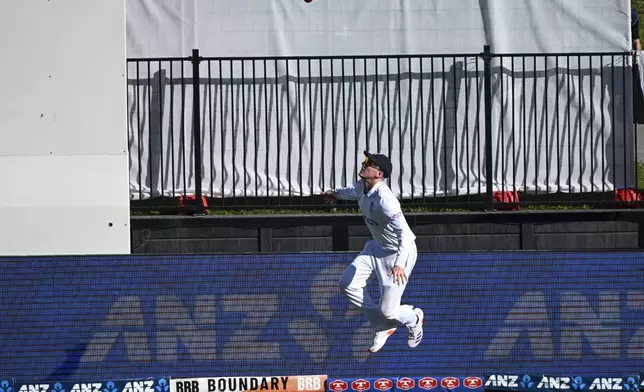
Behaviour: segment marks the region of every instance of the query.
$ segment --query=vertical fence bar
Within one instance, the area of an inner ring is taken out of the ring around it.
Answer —
[[[186,81],[185,72],[186,62],[182,60],[181,65],[181,120],[180,118],[181,124],[180,126],[181,150],[180,154],[181,158],[181,162],[180,162],[183,172],[183,177],[182,175],[183,183],[183,190],[182,194],[185,198],[187,195],[187,178],[186,145],[186,128],[185,124],[186,98]]]
[[[277,157],[276,161],[277,197],[277,204],[281,206],[281,179],[280,175],[281,149],[282,136],[281,123],[280,119],[282,119],[280,111],[280,107],[279,103],[280,97],[279,91],[280,85],[278,71],[278,60],[276,57],[274,60],[275,94],[275,106],[276,144],[277,152],[276,157]],[[285,77],[287,87],[288,85],[288,75]],[[267,154],[269,154],[268,146],[267,148]],[[268,170],[267,172],[267,179],[268,177]]]
[[[172,198],[175,199],[176,197],[176,189],[175,166],[175,156],[174,133],[174,92],[173,69],[173,63],[174,62],[170,61],[169,68],[169,84],[170,88],[169,92],[170,96],[169,103],[169,133],[170,147],[171,157],[170,161],[171,167],[172,189]]]
[[[430,69],[430,95],[429,93],[432,118],[432,138],[433,180],[433,202],[436,202],[438,187],[438,179],[437,181],[438,173],[437,155],[436,128],[436,115],[434,98],[435,94],[435,75],[434,58],[430,58],[431,62]]]
[[[152,91],[151,62],[146,60],[147,70],[147,79],[146,84],[147,98],[146,102],[147,106],[148,139],[147,141],[148,149],[148,174],[149,196],[152,198],[156,189],[154,189],[156,184],[156,174],[153,169],[153,161],[155,158],[153,155],[153,148],[152,139],[154,131],[152,125]]]
[[[248,201],[247,186],[247,172],[248,174],[247,161],[248,147],[246,143],[248,142],[247,135],[248,128],[247,119],[246,103],[245,84],[245,78],[246,78],[244,70],[245,66],[245,60],[242,58],[240,61],[241,75],[240,84],[241,106],[242,128],[242,159],[243,159],[242,166],[242,174],[241,174],[244,190],[244,205],[246,205]]]
[[[341,66],[342,68],[341,73],[342,103],[342,125],[343,127],[341,132],[343,136],[343,151],[344,155],[342,174],[342,184],[347,184],[348,179],[347,174],[347,169],[346,165],[347,159],[347,150],[348,138],[347,125],[346,102],[345,79],[345,60],[343,57],[341,60]]]
[[[484,110],[485,132],[485,144],[486,166],[486,205],[489,210],[493,209],[494,202],[493,197],[493,179],[492,134],[492,106],[491,83],[491,61],[492,57],[490,45],[485,45],[483,53],[484,67]]]
[[[560,124],[560,95],[563,89],[563,84],[560,85],[559,78],[559,56],[557,56],[555,62],[555,71],[556,89],[555,104],[556,108],[555,112],[556,120],[556,145],[557,163],[556,167],[557,173],[556,179],[557,185],[557,192],[560,192],[561,188],[561,155],[560,148],[561,142],[560,131],[561,133]]]
[[[266,205],[268,206],[270,202],[269,172],[270,170],[269,168],[270,128],[269,95],[268,71],[267,70],[267,59],[263,59],[263,73],[264,77],[263,81],[264,93],[264,109],[265,131],[265,174],[266,196]],[[277,80],[275,80],[275,85],[277,89]]]
[[[214,130],[216,126],[215,115],[213,114],[212,85],[212,77],[211,62],[209,59],[207,62],[208,84],[207,82],[208,90],[208,110],[210,130],[209,135],[209,146],[210,164],[208,168],[209,172],[210,182],[210,187],[209,187],[211,198],[214,194]]]
[[[193,49],[191,59],[193,70],[193,121],[194,143],[195,196],[196,208],[196,215],[204,215],[204,206],[202,200],[202,158],[201,131],[200,127],[201,123],[200,116],[199,70],[201,58],[198,49]]]
[[[511,57],[511,81],[512,85],[511,90],[512,113],[511,120],[512,144],[512,157],[511,155],[513,172],[512,181],[512,191],[517,193],[517,184],[518,160],[518,156],[516,146],[516,133],[515,135],[516,127],[516,99],[515,84],[516,80],[515,75],[515,57]]]
[[[413,117],[413,105],[412,88],[413,84],[412,65],[412,59],[410,56],[408,59],[408,76],[409,74],[408,90],[409,94],[408,95],[409,120],[410,150],[411,179],[410,182],[410,193],[411,203],[414,204],[415,203],[414,196],[415,186],[414,188],[415,176],[415,152]],[[402,146],[401,147],[401,151],[403,151]]]
[[[391,156],[392,152],[392,137],[391,122],[393,122],[387,119],[390,117],[390,108],[391,104],[390,99],[390,63],[389,58],[386,58],[386,107],[387,105],[386,112],[387,131],[388,149],[388,155]],[[391,187],[391,175],[388,179],[388,186]]]
[[[522,70],[521,83],[522,87],[521,102],[521,110],[522,114],[521,118],[522,122],[522,144],[523,166],[524,170],[523,177],[523,189],[527,194],[527,179],[529,171],[528,158],[528,144],[527,140],[528,136],[527,132],[528,128],[528,124],[527,120],[528,116],[526,103],[528,91],[526,81],[526,56],[521,56]]]
[[[469,118],[469,104],[471,89],[471,84],[469,79],[467,66],[468,62],[468,58],[464,56],[464,69],[463,73],[464,85],[465,95],[464,93],[465,101],[465,110],[464,127],[465,133],[464,137],[465,141],[466,167],[466,177],[467,199],[470,203],[471,190],[470,173],[470,144],[469,137],[470,139]]]
[[[623,138],[622,142],[624,147],[624,150],[622,154],[623,158],[623,165],[624,181],[623,188],[629,188],[629,181],[628,158],[629,154],[628,146],[631,146],[633,144],[627,142],[627,110],[626,105],[628,101],[626,99],[622,99],[622,112],[623,134]],[[622,55],[622,90],[624,95],[627,96],[626,73],[628,62],[626,55]]]
[[[309,57],[308,62],[308,80],[309,102],[309,143],[310,147],[309,160],[309,188],[310,196],[313,196],[315,194],[314,185],[315,185],[314,178],[314,170],[313,165],[315,154],[314,146],[315,130],[315,114],[313,97],[313,93],[312,70],[311,60]]]
[[[425,130],[425,110],[424,106],[423,79],[423,57],[419,57],[419,74],[420,116],[421,147],[422,153],[421,152],[422,166],[422,198],[423,203],[426,203],[427,192],[426,185],[426,162],[427,144]]]
[[[220,149],[221,165],[221,205],[223,208],[225,201],[225,149],[226,151],[225,144],[226,124],[224,114],[224,90],[223,69],[222,60],[218,60],[219,76],[219,97],[220,107],[219,111],[220,119],[220,131],[221,145]]]
[[[376,137],[377,150],[381,152],[381,142],[382,134],[380,126],[380,121],[379,114],[381,110],[380,104],[380,100],[379,83],[380,77],[378,67],[379,59],[374,57],[375,79],[375,107],[376,125],[377,139]]]
[[[506,185],[505,180],[506,168],[505,145],[505,121],[506,113],[505,98],[506,100],[504,81],[504,57],[499,57],[500,63],[500,72],[499,70],[500,81],[499,79],[500,87],[501,113],[499,117],[500,127],[500,142],[499,144],[501,159],[500,158],[501,166],[499,172],[501,179],[501,190],[506,192]]]
[[[352,105],[354,117],[354,157],[356,168],[359,167],[360,156],[358,148],[359,142],[359,136],[358,113],[357,99],[358,89],[358,85],[356,73],[356,60],[357,59],[353,58],[352,63],[352,81],[351,88],[353,91],[353,105]],[[354,179],[353,181],[357,180],[357,174],[354,169]],[[351,105],[350,101],[348,105]]]
[[[632,124],[633,128],[634,148],[633,152],[634,156],[634,189],[638,192],[640,191],[639,182],[639,175],[640,169],[638,153],[638,139],[637,124],[635,114],[633,111]],[[637,63],[638,55],[633,53],[632,62],[632,81],[639,81],[636,76],[638,72],[638,61]],[[634,91],[631,98],[633,103],[635,99],[635,91]]]
[[[336,165],[337,137],[337,133],[335,113],[336,104],[335,103],[335,96],[334,92],[335,86],[334,73],[333,69],[334,67],[334,63],[333,59],[329,59],[330,75],[330,84],[331,108],[330,112],[331,118],[331,123],[330,128],[332,139],[332,153],[331,170],[330,187],[334,189],[337,185],[336,178]],[[320,70],[322,77],[322,69],[321,72]]]
[[[255,155],[254,160],[254,173],[255,181],[254,196],[258,201],[259,195],[258,160],[259,151],[258,124],[258,114],[260,114],[260,109],[258,109],[257,98],[257,89],[256,60],[252,60],[252,81],[253,109],[253,113],[252,111],[253,119],[254,147],[254,151]]]
[[[537,73],[537,56],[533,56],[533,83],[532,100],[534,108],[534,139],[535,145],[534,151],[535,155],[534,160],[535,168],[534,173],[535,177],[534,182],[535,187],[534,188],[535,196],[538,196],[539,192],[539,169],[540,159],[539,138],[538,140],[539,132],[538,128],[539,124],[539,111],[537,105],[538,100],[537,91],[538,74]]]
[[[574,94],[574,92],[571,93],[571,77],[572,79],[570,64],[570,55],[566,55],[566,62],[567,98],[566,103],[567,107],[566,111],[567,115],[567,125],[568,159],[567,163],[568,173],[568,183],[567,181],[568,188],[569,200],[572,200],[573,195],[572,188],[572,170],[573,166],[572,135],[571,110],[571,94]],[[572,88],[574,89],[574,85]]]
[[[606,151],[605,153],[604,134],[606,125],[606,121],[604,108],[605,100],[605,95],[602,90],[600,97],[601,129],[600,136],[601,134],[601,144],[600,142],[602,160],[601,161],[601,172],[602,192],[605,192],[605,168],[606,162],[605,157]],[[599,67],[600,71],[600,86],[605,86],[604,67],[604,57],[602,54],[600,57],[600,63]]]
[[[397,57],[396,61],[397,65],[397,85],[396,89],[397,93],[398,115],[398,134],[399,164],[400,170],[402,173],[403,161],[403,134],[402,111],[402,100],[401,96],[402,92],[401,75],[401,66],[400,57]],[[399,175],[399,190],[400,198],[402,199],[404,194],[402,178],[402,175]]]
[[[583,130],[583,117],[586,105],[584,96],[583,91],[583,72],[581,62],[583,57],[579,56],[577,57],[578,67],[578,80],[579,86],[578,91],[579,103],[578,101],[579,113],[578,117],[579,127],[578,129],[579,133],[579,183],[579,193],[583,201],[583,176],[584,172],[583,157],[584,153]]]
[[[589,54],[589,58],[590,92],[589,96],[590,102],[590,133],[589,138],[590,156],[593,157],[595,156],[594,145],[594,125],[595,121],[594,96],[595,90],[594,85],[595,73],[593,69],[593,56]],[[595,159],[590,159],[590,192],[595,192],[595,169],[594,167]]]
[[[237,178],[236,176],[237,172],[236,168],[237,152],[236,145],[237,147],[237,139],[239,126],[238,121],[239,121],[236,115],[236,111],[235,102],[236,104],[234,85],[235,87],[234,74],[234,59],[228,60],[230,74],[228,79],[230,84],[229,88],[230,94],[230,109],[229,109],[231,121],[231,127],[230,131],[231,137],[232,157],[231,160],[232,164],[231,168],[232,176],[231,188],[232,200],[233,205],[235,205],[237,189]]]
[[[367,56],[363,60],[363,68],[364,78],[363,82],[364,92],[364,105],[365,113],[364,111],[365,118],[364,116],[365,132],[365,145],[367,150],[370,151],[370,134],[371,136],[369,123],[368,96],[368,75],[367,68],[368,70]]]
[[[442,164],[443,182],[443,193],[444,197],[447,197],[449,184],[448,183],[448,147],[447,145],[448,141],[447,137],[448,133],[448,123],[447,119],[448,115],[447,103],[447,88],[446,90],[447,77],[445,57],[441,57],[441,66],[442,64],[441,73],[442,77],[441,78],[442,85],[441,86],[441,100],[440,104],[442,108],[442,147],[443,159],[441,163]]]
[[[301,63],[300,59],[297,60],[297,89],[296,93],[297,99],[297,118],[299,154],[298,169],[299,177],[298,181],[300,190],[299,198],[301,206],[303,203],[303,166],[303,150],[304,146],[302,140],[302,128],[306,126],[302,123],[302,106],[304,105],[302,96],[301,87]]]
[[[137,131],[138,142],[137,145],[138,171],[137,175],[138,182],[139,200],[143,199],[142,188],[142,150],[141,152],[142,144],[142,132],[141,125],[140,102],[140,70],[139,68],[140,62],[136,60],[136,78],[135,95],[136,105]]]
[[[549,135],[551,127],[550,128],[548,112],[549,114],[548,106],[548,102],[549,98],[548,93],[549,76],[548,59],[547,54],[544,58],[544,111],[543,109],[544,117],[544,121],[545,125],[544,127],[545,149],[546,169],[545,190],[545,194],[549,194],[550,174],[550,165],[549,142]]]
[[[460,168],[459,161],[459,154],[458,141],[459,137],[458,132],[458,100],[459,94],[455,91],[459,89],[457,77],[458,69],[457,58],[455,55],[452,59],[453,63],[451,68],[454,70],[452,83],[454,84],[454,90],[453,95],[454,101],[453,118],[454,124],[452,153],[454,157],[454,171],[455,199],[456,203],[459,203],[459,172]],[[445,139],[445,145],[447,146],[449,140]]]
[[[617,170],[616,141],[615,143],[616,135],[616,124],[615,120],[616,112],[616,104],[615,99],[611,99],[611,104],[610,102],[611,110],[611,126],[610,131],[613,136],[612,151],[612,185],[613,187],[612,192],[615,192],[617,189]],[[611,84],[610,84],[613,89],[615,88],[615,56],[611,54]]]
[[[326,157],[325,153],[326,137],[326,131],[324,119],[325,115],[324,106],[324,94],[323,71],[323,67],[322,58],[318,58],[318,66],[319,70],[318,79],[320,105],[320,138],[321,143],[320,145],[321,157]],[[325,182],[325,172],[324,167],[326,163],[320,165],[320,180],[321,192],[325,192],[327,189]],[[314,155],[311,152],[311,170],[313,174]],[[314,124],[314,118],[310,123]],[[332,80],[330,84],[332,87]],[[314,184],[312,181],[312,188]],[[313,182],[313,175],[312,177],[311,176]],[[312,192],[313,194],[313,187]]]
[[[475,64],[476,84],[476,120],[475,124],[476,134],[476,140],[477,146],[476,150],[477,154],[477,164],[476,166],[478,170],[477,177],[478,189],[478,193],[481,194],[481,152],[480,145],[481,141],[480,134],[480,100],[481,96],[480,81],[480,71],[478,57]]]
[[[162,63],[160,60],[158,63],[158,87],[158,92],[159,126],[158,124],[159,132],[159,178],[161,191],[160,194],[162,198],[165,197],[165,181],[164,170],[163,141],[163,120],[164,90],[164,85],[166,82],[165,70],[163,70]]]

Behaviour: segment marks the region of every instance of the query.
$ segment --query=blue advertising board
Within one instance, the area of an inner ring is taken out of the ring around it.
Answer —
[[[583,375],[639,374],[644,362],[644,253],[485,252],[420,254],[402,302],[423,308],[425,315],[425,337],[419,348],[407,348],[405,327],[400,328],[376,355],[366,353],[372,338],[365,318],[339,294],[337,282],[355,254],[347,253],[194,256],[163,256],[3,258],[0,286],[1,377],[28,380],[140,379],[150,377],[194,377],[328,374],[330,378],[375,379],[382,377],[465,377],[489,374],[566,374]],[[369,292],[378,298],[375,281]]]

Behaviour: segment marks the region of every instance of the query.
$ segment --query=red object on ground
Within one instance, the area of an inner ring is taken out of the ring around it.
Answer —
[[[496,209],[501,210],[519,210],[519,193],[516,191],[495,191],[493,194],[493,198],[496,203],[502,203],[499,205],[497,205]]]
[[[635,189],[629,188],[624,189],[617,189],[615,192],[615,199],[618,208],[638,208],[642,206],[642,196],[640,191]]]
[[[194,195],[188,195],[186,196],[179,196],[179,203],[180,207],[184,208],[187,206],[196,206],[196,196]],[[201,199],[204,207],[204,213],[208,214],[208,204],[205,196],[202,195]]]

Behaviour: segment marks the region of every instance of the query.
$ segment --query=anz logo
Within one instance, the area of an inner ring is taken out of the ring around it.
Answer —
[[[146,381],[129,382],[123,387],[123,392],[154,392],[154,381],[150,380],[144,380]]]
[[[363,215],[364,220],[366,224],[374,226],[379,226],[378,222],[370,218]]]
[[[523,390],[529,389],[553,391],[556,390],[561,390],[578,391],[576,392],[597,390],[604,391],[623,391],[638,392],[637,380],[633,377],[629,377],[625,383],[623,378],[606,378],[598,377],[586,380],[581,377],[559,377],[541,376],[534,378],[529,375],[525,375],[521,378],[517,375],[496,375],[494,374],[489,376],[485,384],[486,387],[519,388]]]
[[[49,389],[50,384],[25,384],[20,387],[19,392],[47,392]]]

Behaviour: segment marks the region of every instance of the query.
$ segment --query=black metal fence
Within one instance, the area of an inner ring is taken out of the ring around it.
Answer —
[[[201,57],[197,49],[187,58],[128,59],[128,102],[132,209],[174,207],[182,196],[195,195],[197,211],[202,211],[201,196],[207,197],[210,208],[309,208],[323,205],[322,193],[327,189],[353,184],[357,177],[364,150],[386,152],[395,164],[389,185],[405,204],[429,207],[458,207],[490,209],[516,191],[521,204],[612,204],[619,189],[638,189],[637,134],[634,130],[632,97],[633,73],[631,53],[492,54],[486,45],[482,53],[450,55],[351,56],[220,58]]]

